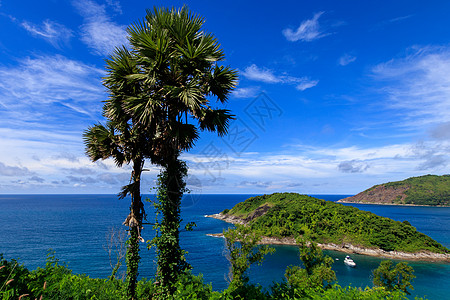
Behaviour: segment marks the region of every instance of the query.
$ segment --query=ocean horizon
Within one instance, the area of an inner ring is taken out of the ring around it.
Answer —
[[[24,194],[0,195],[0,224],[3,230],[0,240],[0,251],[6,259],[16,259],[31,270],[44,265],[47,254],[50,248],[56,257],[76,273],[85,274],[91,277],[105,278],[111,274],[110,260],[107,249],[108,234],[112,229],[124,232],[125,228],[122,224],[129,212],[129,199],[118,200],[116,195],[106,194]],[[181,231],[180,235],[182,247],[189,252],[187,256],[188,261],[193,267],[193,274],[203,274],[205,283],[211,283],[214,290],[226,289],[229,265],[224,253],[224,239],[209,237],[206,233],[220,233],[231,225],[219,220],[204,217],[208,215],[220,212],[256,194],[186,194],[182,202],[182,225],[194,221],[197,225],[192,232]],[[406,220],[419,230],[449,248],[450,242],[450,208],[355,204],[345,204],[399,221]],[[417,278],[413,282],[412,296],[425,296],[429,299],[444,299],[450,291],[450,284],[447,279],[450,274],[450,264],[442,263],[409,261],[415,270]],[[267,287],[275,281],[282,281],[286,266],[300,264],[296,246],[274,246],[276,254],[267,256],[262,266],[252,266],[250,270],[250,281]],[[324,251],[335,260],[333,267],[341,286],[372,287],[370,273],[385,259],[360,255],[352,255],[357,264],[357,269],[349,268],[342,263],[345,253],[333,251]],[[152,278],[156,270],[154,249],[148,250],[145,243],[141,243],[141,252],[140,277]],[[352,195],[312,195],[332,202]],[[151,224],[154,219],[154,210],[150,203],[146,202],[147,222]],[[141,233],[145,240],[150,240],[153,236],[151,225],[146,225]],[[155,195],[143,195],[153,200]],[[124,274],[123,266],[118,274]]]

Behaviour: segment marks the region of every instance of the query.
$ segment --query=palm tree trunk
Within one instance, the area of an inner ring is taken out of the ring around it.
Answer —
[[[143,211],[144,211],[140,191],[140,179],[143,167],[143,160],[139,158],[133,161],[133,181],[131,187],[131,198],[130,214],[127,219],[127,224],[129,227],[130,237],[128,241],[127,256],[127,275],[126,279],[127,293],[127,299],[136,299],[136,288],[138,273],[138,267],[140,259],[139,253],[140,231],[142,227]]]

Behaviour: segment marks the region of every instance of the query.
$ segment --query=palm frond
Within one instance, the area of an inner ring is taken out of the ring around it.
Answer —
[[[114,158],[117,165],[120,166],[127,162],[126,158],[123,152],[122,145],[119,143],[113,126],[106,127],[100,124],[97,124],[91,127],[90,127],[84,132],[83,137],[86,149],[86,153],[92,161],[96,161],[100,159]]]
[[[189,111],[194,111],[200,109],[201,105],[205,102],[205,98],[203,94],[201,89],[199,88],[199,84],[193,80],[192,80],[185,85],[181,87],[174,88],[171,93],[174,98],[182,100],[181,101]]]
[[[238,78],[238,75],[237,71],[233,70],[229,67],[215,66],[214,71],[211,75],[208,81],[208,91],[214,95],[217,96],[218,100],[222,103],[227,102],[228,96],[231,92],[236,86]]]
[[[230,110],[224,109],[209,109],[201,111],[202,116],[198,119],[200,128],[202,130],[207,130],[212,132],[216,132],[220,136],[227,134],[230,121],[234,119],[234,115],[230,114]]]
[[[176,130],[173,135],[177,137],[179,150],[187,150],[191,149],[195,145],[195,141],[199,138],[198,130],[197,130],[196,126],[195,126],[191,124],[180,123],[176,125]]]
[[[119,192],[117,196],[118,196],[119,199],[123,199],[127,196],[130,195],[133,190],[133,184],[129,184],[127,185],[126,185],[121,188],[121,192]]]

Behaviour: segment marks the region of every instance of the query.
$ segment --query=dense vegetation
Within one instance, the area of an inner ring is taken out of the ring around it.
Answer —
[[[45,267],[31,271],[14,260],[7,261],[0,255],[0,299],[6,300],[13,299],[76,299],[80,300],[89,299],[105,300],[118,299],[126,299],[126,285],[123,281],[113,278],[107,279],[91,278],[85,275],[73,274],[71,270],[59,263],[55,256],[50,256]],[[174,286],[174,295],[169,299],[211,299],[221,300],[244,299],[347,299],[369,300],[388,299],[406,300],[406,294],[400,290],[389,291],[383,287],[361,289],[352,287],[342,287],[336,284],[328,288],[321,288],[316,285],[306,286],[300,286],[286,282],[274,283],[268,290],[263,290],[261,286],[246,283],[238,290],[213,291],[211,284],[205,284],[201,275],[195,276],[189,273],[182,273]],[[142,279],[137,282],[136,289],[136,299],[159,299],[158,284],[153,280]]]
[[[378,248],[388,251],[393,250],[412,253],[425,250],[437,253],[450,253],[448,249],[424,234],[420,233],[406,221],[400,222],[378,216],[370,212],[360,210],[353,207],[294,193],[275,193],[275,194],[253,197],[234,206],[227,214],[239,217],[247,221],[254,231],[264,236],[273,237],[293,237],[302,236],[310,240],[321,243],[333,243],[338,244],[347,243],[368,248]]]
[[[430,205],[441,205],[450,206],[450,175],[444,175],[440,176],[434,175],[424,175],[426,176],[412,177],[402,181],[386,183],[385,186],[388,187],[409,186],[409,189],[405,191],[406,197],[403,204]]]
[[[413,289],[411,282],[415,277],[413,268],[406,263],[405,262],[401,262],[394,265],[392,261],[387,260],[381,262],[380,266],[372,272],[374,286],[383,286],[387,290],[391,291],[398,290],[403,290],[406,294],[410,294],[407,288]]]
[[[431,206],[450,206],[450,175],[444,175],[440,176],[434,175],[424,175],[426,176],[412,177],[402,181],[391,182],[374,186],[360,193],[366,203],[375,202],[371,197],[371,192],[377,189],[383,188],[383,187],[389,191],[389,189],[400,189],[404,190],[403,194],[392,198],[390,202],[394,204],[430,205]]]

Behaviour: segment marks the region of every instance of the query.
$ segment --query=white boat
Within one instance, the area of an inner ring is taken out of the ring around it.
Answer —
[[[351,256],[346,256],[344,260],[344,263],[349,266],[352,267],[356,267],[356,263],[349,257]]]

